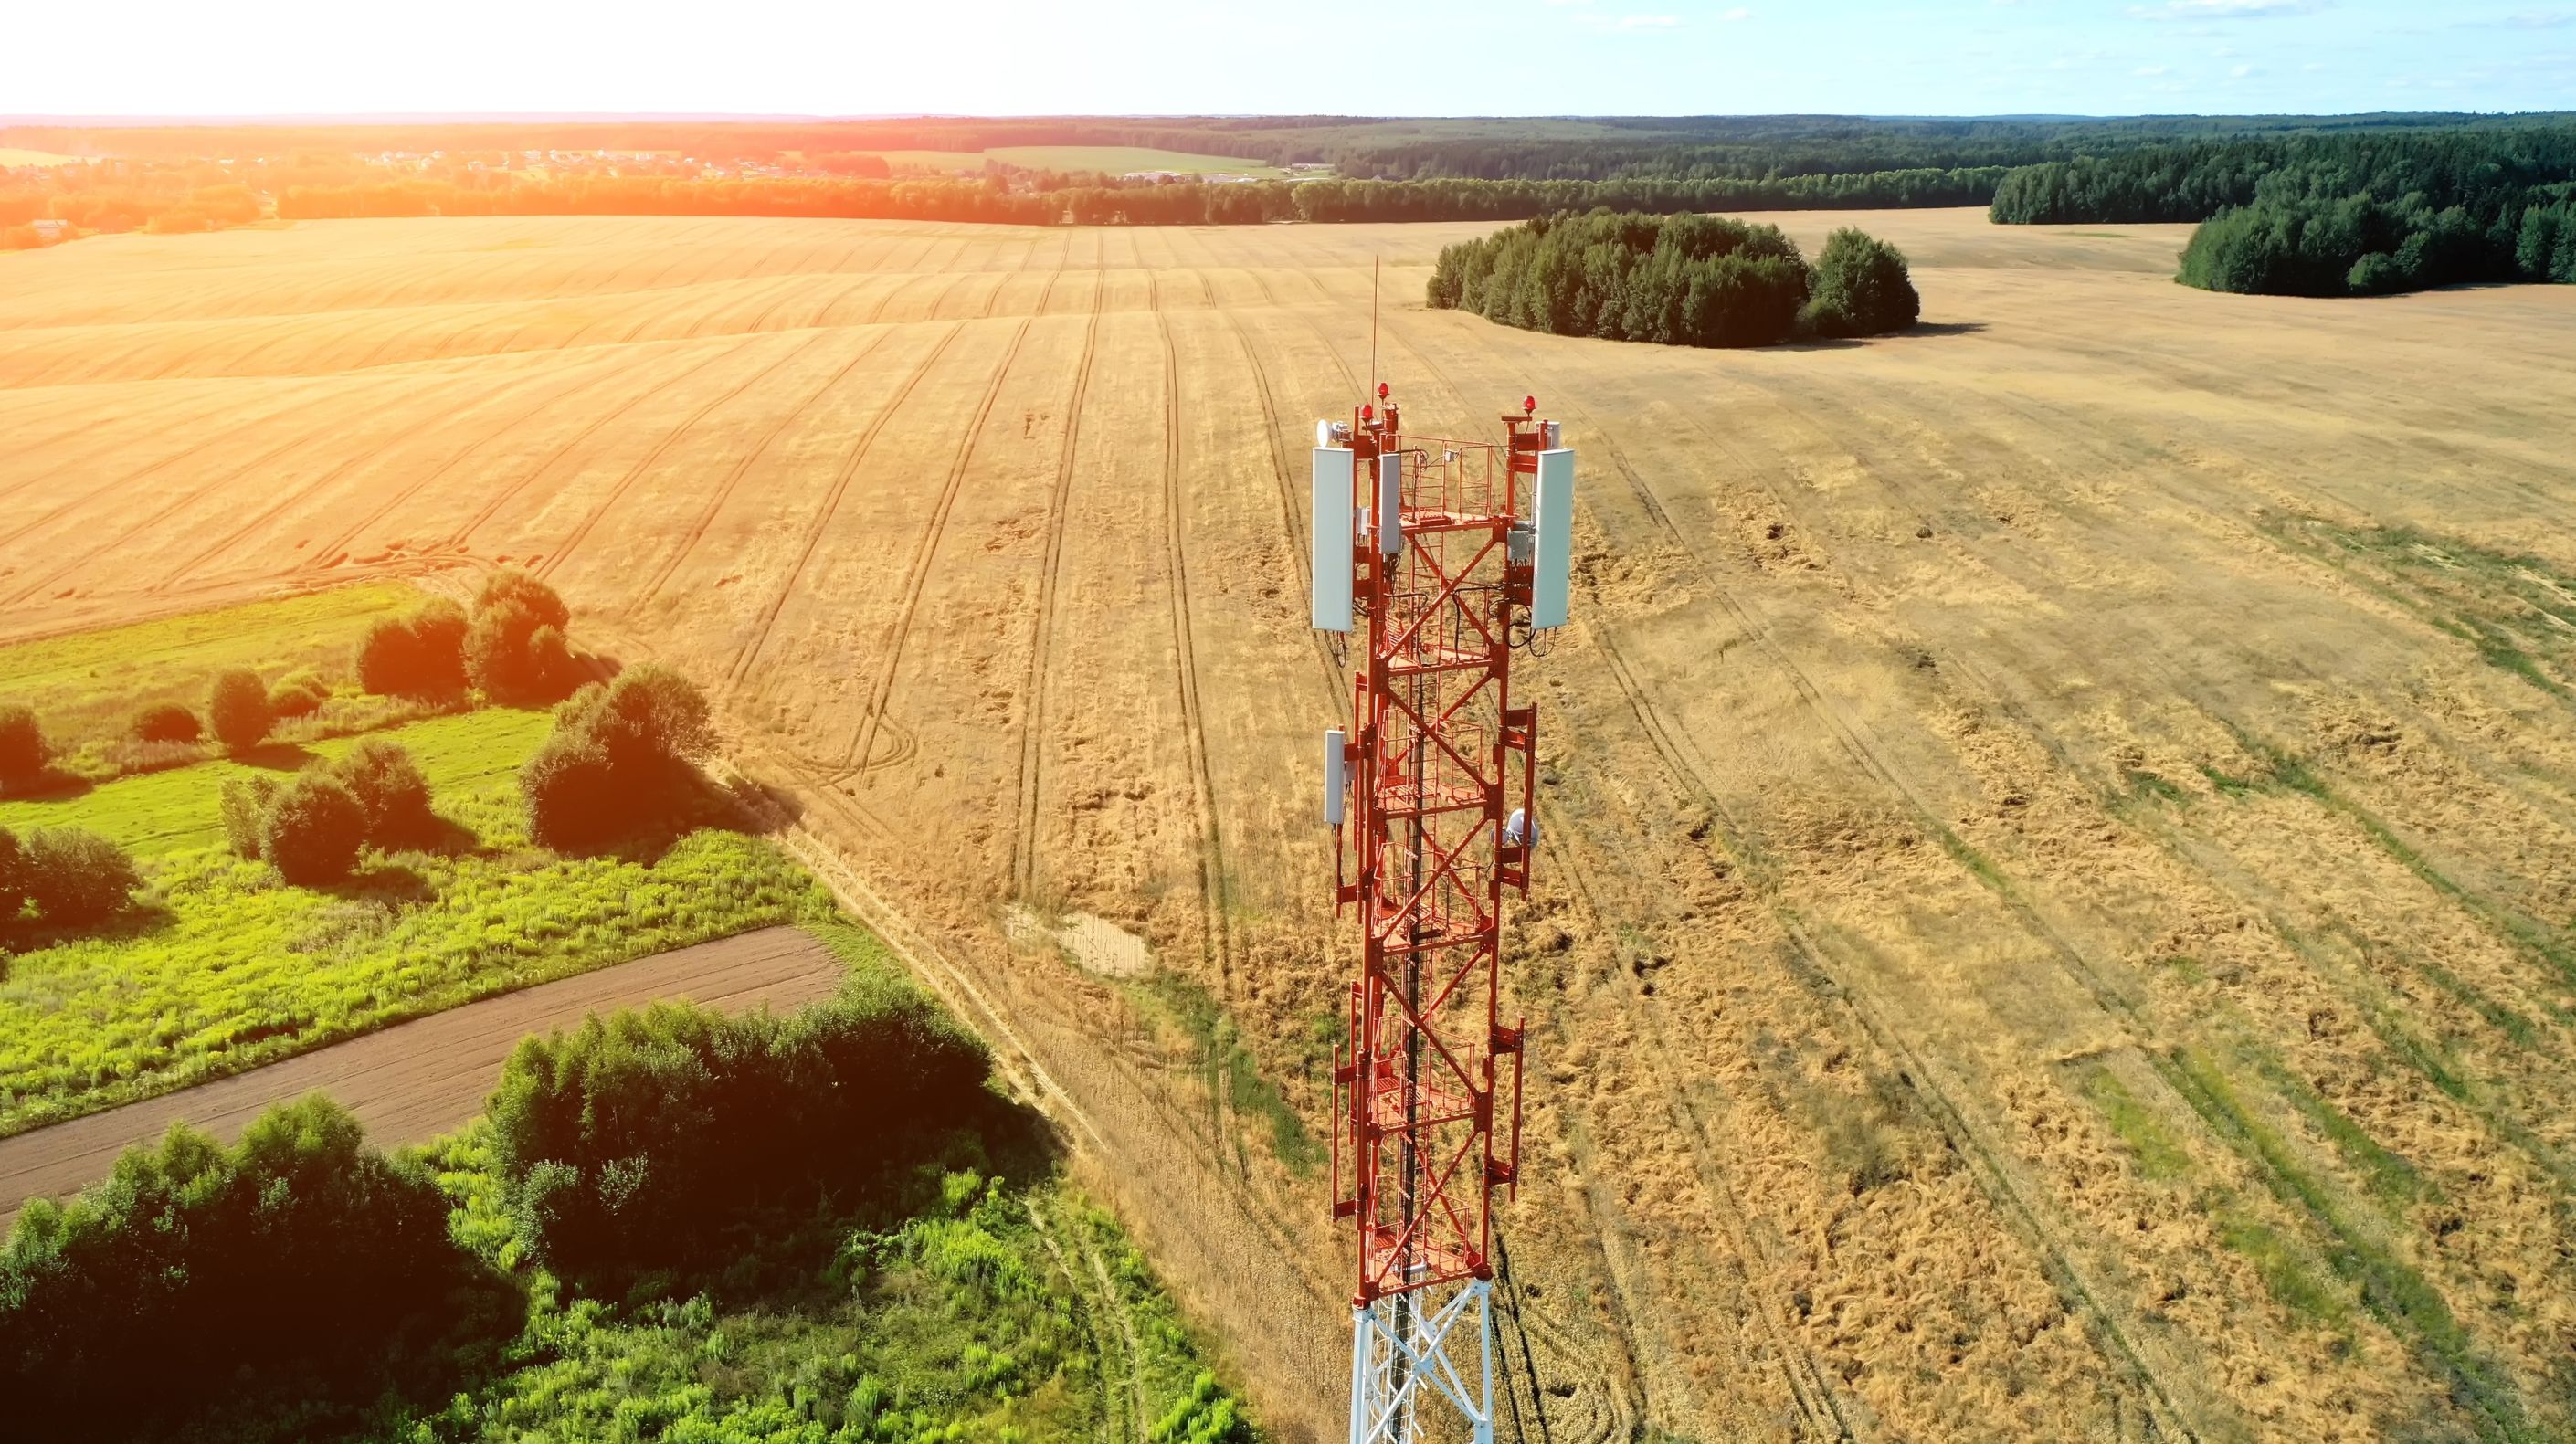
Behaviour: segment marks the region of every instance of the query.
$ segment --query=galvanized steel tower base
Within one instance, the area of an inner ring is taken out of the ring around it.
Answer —
[[[1348,995],[1347,1042],[1335,1057],[1334,1217],[1350,1223],[1358,1268],[1353,1305],[1351,1444],[1417,1444],[1426,1406],[1454,1406],[1476,1444],[1492,1440],[1492,1231],[1496,1193],[1518,1182],[1523,1028],[1501,1023],[1499,969],[1505,892],[1526,896],[1536,845],[1536,707],[1512,699],[1512,655],[1566,618],[1574,457],[1530,402],[1504,420],[1501,445],[1405,435],[1384,385],[1347,423],[1320,422],[1314,459],[1314,626],[1346,634],[1365,622],[1366,656],[1354,656],[1353,735],[1326,734],[1325,818],[1336,830],[1337,902],[1357,911],[1361,963]]]
[[[1444,1304],[1426,1315],[1419,1310],[1430,1302],[1419,1294],[1404,1320],[1397,1319],[1391,1301],[1355,1306],[1350,1444],[1417,1444],[1422,1437],[1417,1405],[1426,1391],[1453,1406],[1468,1424],[1473,1444],[1494,1444],[1492,1284],[1480,1278],[1455,1291]]]

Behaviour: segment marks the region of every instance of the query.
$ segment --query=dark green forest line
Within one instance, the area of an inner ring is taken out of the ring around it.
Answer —
[[[0,144],[74,154],[157,158],[512,149],[662,151],[727,163],[759,163],[785,155],[876,150],[977,151],[1014,145],[1138,146],[1235,157],[1275,165],[1318,162],[1365,179],[1757,179],[1860,172],[2026,165],[2214,137],[2455,129],[2510,130],[2548,122],[2552,117],[2379,112],[2348,116],[1894,117],[1811,115],[1660,117],[1495,117],[1432,119],[1337,116],[895,118],[864,120],[561,120],[349,125],[22,125],[0,129]]]
[[[2331,296],[2382,294],[2464,282],[2576,282],[2576,126],[2534,125],[2511,128],[2229,140],[2141,150],[2013,170],[1999,185],[1989,213],[2000,224],[2203,222],[2183,254],[2179,280],[2208,289],[2250,293]]]
[[[995,179],[678,179],[666,177],[586,177],[473,185],[419,180],[290,188],[276,203],[280,218],[304,219],[444,215],[722,215],[894,219],[1039,225],[1327,223],[1520,219],[1602,207],[1648,213],[1967,206],[1987,203],[2002,169],[1908,171],[1750,181],[1487,181],[1475,180],[1113,184],[1013,187]]]

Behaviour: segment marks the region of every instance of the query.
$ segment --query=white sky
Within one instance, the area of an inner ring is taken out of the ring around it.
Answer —
[[[1806,112],[1934,114],[2576,109],[2576,0],[1954,0],[1933,4],[1868,0],[1382,0],[1280,0],[1264,5],[1155,0],[1107,6],[982,0],[879,3],[508,0],[7,0],[0,67],[0,115],[207,115],[443,112],[1062,113],[1652,114]]]

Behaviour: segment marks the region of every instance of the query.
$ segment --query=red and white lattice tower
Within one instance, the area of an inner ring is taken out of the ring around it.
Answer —
[[[1325,735],[1325,820],[1336,828],[1338,902],[1358,912],[1360,965],[1348,999],[1348,1040],[1335,1062],[1334,1217],[1350,1224],[1355,1251],[1351,1444],[1417,1444],[1424,1405],[1444,1398],[1460,1411],[1476,1444],[1493,1439],[1492,1233],[1495,1195],[1518,1180],[1523,1030],[1502,1020],[1499,964],[1505,893],[1526,894],[1535,845],[1535,707],[1512,698],[1513,653],[1566,620],[1573,458],[1531,401],[1503,420],[1502,445],[1406,435],[1384,384],[1347,422],[1319,422],[1314,457],[1314,626],[1332,632],[1364,631],[1364,653],[1354,657],[1353,727]]]

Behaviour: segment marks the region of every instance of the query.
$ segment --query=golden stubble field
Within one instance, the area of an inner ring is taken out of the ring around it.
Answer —
[[[1577,623],[1538,664],[1549,831],[1510,972],[1534,1025],[1531,1183],[1504,1219],[1514,1269],[1507,1351],[1536,1365],[1504,1425],[1560,1444],[1639,1437],[2307,1440],[2541,1436],[2575,1430],[2576,910],[2576,289],[2492,289],[2343,304],[2209,296],[2168,281],[2180,228],[1998,229],[1969,212],[1777,217],[1810,248],[1850,218],[1911,254],[1931,325],[1871,343],[1718,354],[1533,336],[1418,305],[1436,248],[1480,226],[1049,230],[729,219],[388,221],[92,242],[0,261],[0,638],[365,577],[530,565],[575,600],[584,636],[682,664],[720,694],[750,771],[777,786],[840,881],[869,890],[1067,1128],[1289,1438],[1336,1433],[1348,1288],[1318,1179],[1288,1169],[1130,986],[1027,943],[1009,905],[1108,918],[1218,998],[1312,1128],[1325,1127],[1318,1029],[1339,983],[1311,758],[1347,687],[1303,625],[1303,449],[1367,382],[1370,261],[1386,262],[1380,364],[1415,427],[1490,438],[1501,407],[1532,390],[1583,451]]]

